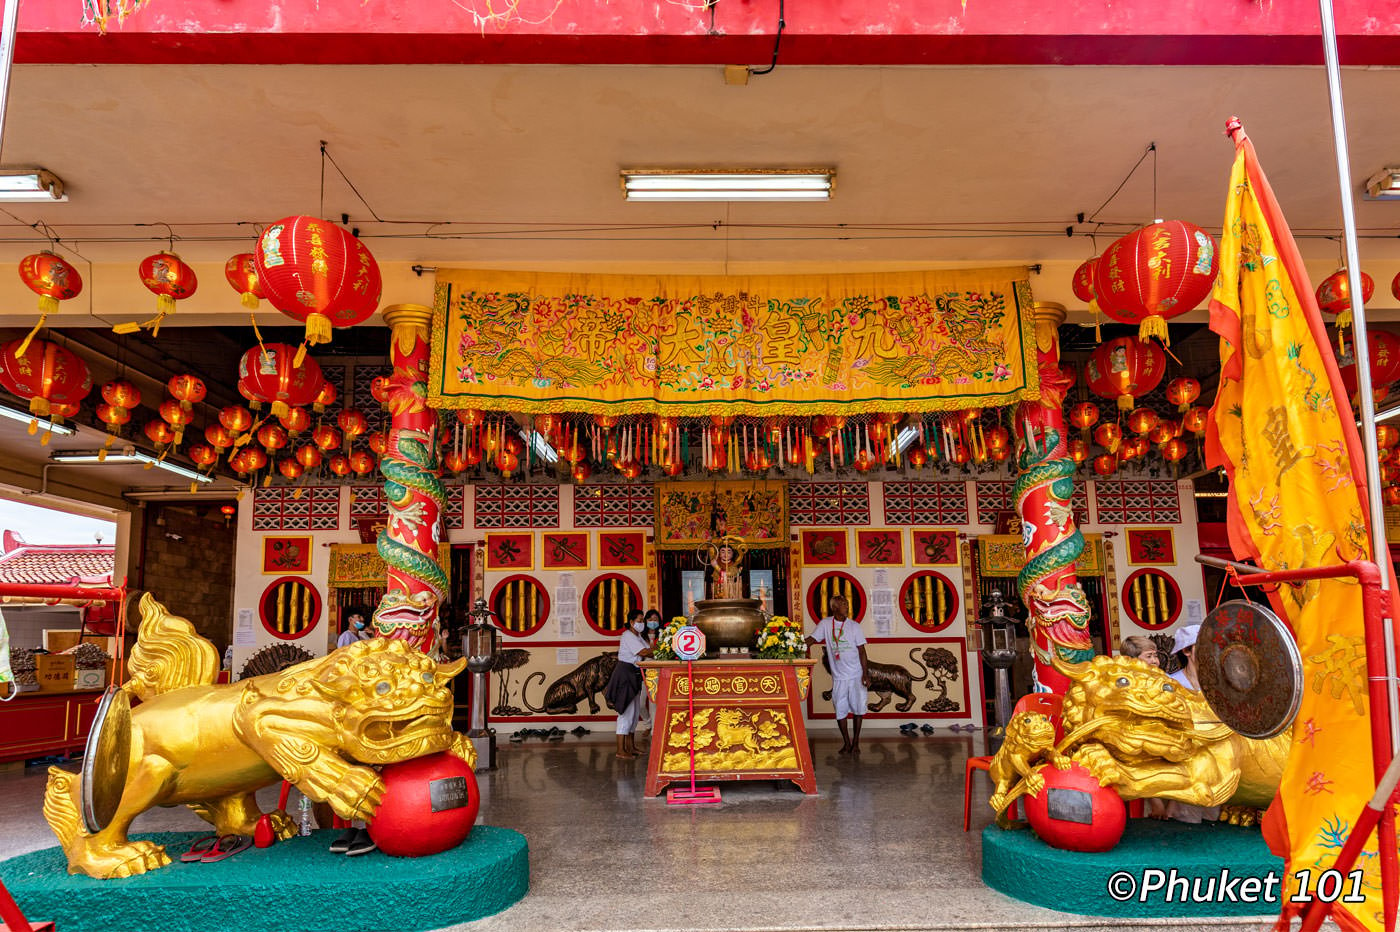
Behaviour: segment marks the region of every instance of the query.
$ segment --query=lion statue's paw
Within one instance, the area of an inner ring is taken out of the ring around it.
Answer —
[[[1108,786],[1119,781],[1123,774],[1120,766],[1107,749],[1097,744],[1087,744],[1078,749],[1073,756],[1073,760],[1081,764],[1095,776],[1101,786]]]
[[[1252,807],[1227,805],[1222,807],[1219,816],[1219,821],[1233,825],[1248,827],[1258,824],[1261,815],[1260,810]]]

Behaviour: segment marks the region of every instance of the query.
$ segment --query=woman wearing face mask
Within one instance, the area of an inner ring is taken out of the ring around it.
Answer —
[[[619,712],[616,725],[617,757],[621,759],[632,759],[638,755],[634,735],[644,699],[641,673],[638,663],[653,653],[644,635],[646,629],[641,610],[635,608],[629,613],[626,628],[621,636],[618,647],[618,659],[609,682],[603,694],[608,705]]]
[[[373,636],[368,630],[367,613],[365,609],[359,606],[353,606],[346,609],[345,615],[346,621],[346,627],[339,637],[336,646],[340,648],[348,646],[360,640],[368,639]]]
[[[658,641],[661,627],[661,616],[658,610],[652,609],[647,611],[643,619],[645,628],[642,634],[650,648],[654,650]],[[643,689],[642,698],[643,703],[637,728],[633,731],[645,733],[650,730],[651,716],[649,699]],[[635,736],[632,744],[635,750]]]

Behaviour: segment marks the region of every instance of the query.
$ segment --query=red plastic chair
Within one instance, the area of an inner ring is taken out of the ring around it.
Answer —
[[[1013,716],[1024,711],[1039,712],[1050,717],[1055,724],[1057,740],[1063,737],[1060,719],[1063,702],[1063,695],[1048,693],[1030,693],[1018,700],[1013,711]],[[974,771],[987,771],[992,760],[991,756],[968,757],[965,768],[963,827],[964,832],[970,831],[970,797]],[[1013,820],[1018,818],[1017,802],[1013,801],[1007,807],[1007,816]]]

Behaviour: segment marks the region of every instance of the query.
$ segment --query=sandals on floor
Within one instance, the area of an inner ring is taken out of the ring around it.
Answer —
[[[216,847],[220,837],[216,835],[209,835],[195,838],[187,851],[180,856],[180,861],[184,863],[199,862]]]
[[[219,837],[211,850],[199,859],[202,863],[212,863],[226,859],[252,846],[252,839],[246,836],[229,834]]]

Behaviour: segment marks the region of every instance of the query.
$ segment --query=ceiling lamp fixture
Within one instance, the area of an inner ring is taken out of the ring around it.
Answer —
[[[68,198],[62,180],[50,172],[36,168],[21,168],[19,169],[0,169],[0,201],[11,202],[67,202]]]
[[[101,451],[59,451],[50,455],[51,462],[72,465],[142,464],[156,467],[190,479],[198,483],[208,483],[214,481],[212,477],[183,466],[133,448],[127,448],[118,453],[110,453],[104,457]]]
[[[712,170],[686,169],[682,170],[621,170],[621,184],[625,199],[629,201],[825,201],[831,199],[835,175],[835,169]]]
[[[1372,200],[1393,200],[1400,199],[1400,167],[1387,167],[1370,177],[1365,184],[1365,198]]]
[[[40,418],[36,420],[35,416],[27,412],[21,412],[0,404],[0,416],[12,420],[23,423],[27,425],[33,422],[37,424],[36,430],[41,429],[48,433],[52,433],[61,436],[76,434],[76,428],[63,424]]]

